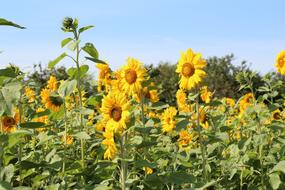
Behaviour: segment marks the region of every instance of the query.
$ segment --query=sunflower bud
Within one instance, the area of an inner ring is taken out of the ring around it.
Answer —
[[[76,28],[75,19],[74,21],[71,17],[67,17],[63,20],[62,27],[63,25],[62,29],[65,31],[70,31],[74,28]]]

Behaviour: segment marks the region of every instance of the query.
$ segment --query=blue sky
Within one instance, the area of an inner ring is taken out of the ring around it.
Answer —
[[[4,51],[0,56],[0,66],[3,67],[10,62],[15,64],[27,71],[32,69],[32,65],[40,62],[45,65],[64,51],[69,51],[60,47],[60,43],[63,38],[68,37],[68,33],[64,33],[59,29],[64,16],[69,16],[78,18],[81,26],[92,24],[97,27],[83,34],[83,41],[89,41],[95,44],[100,54],[100,58],[110,63],[111,67],[115,69],[124,64],[128,56],[136,57],[144,63],[152,63],[156,64],[160,61],[169,61],[174,63],[178,60],[180,53],[190,47],[197,52],[201,52],[205,57],[214,56],[222,56],[233,52],[236,57],[235,63],[239,64],[242,60],[246,60],[251,64],[251,68],[262,73],[274,70],[274,62],[276,54],[285,47],[285,36],[284,13],[285,1],[247,0],[232,1],[226,0],[195,0],[179,0],[175,1],[165,0],[124,1],[108,0],[103,1],[87,0],[78,1],[70,0],[41,0],[30,0],[22,1],[10,0],[1,2],[1,12],[0,16],[27,27],[26,31],[13,28],[5,27],[0,27],[0,50]],[[97,74],[94,65],[90,62],[91,74]],[[69,66],[73,64],[69,61],[64,61],[61,65]]]

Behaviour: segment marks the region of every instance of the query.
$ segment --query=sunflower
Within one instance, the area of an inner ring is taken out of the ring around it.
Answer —
[[[201,125],[204,129],[208,129],[209,127],[209,125],[207,115],[204,107],[200,107],[199,110],[199,121],[200,127]],[[197,119],[197,114],[193,114],[191,118],[193,122],[194,120],[195,124]]]
[[[283,50],[279,52],[276,58],[275,65],[276,69],[277,67],[277,73],[278,71],[281,75],[285,75],[285,50]]]
[[[142,91],[138,94],[135,94],[134,97],[138,103],[139,102],[140,102],[142,98],[142,97],[148,100],[153,103],[158,102],[159,100],[159,98],[157,90],[150,90],[146,87],[144,87]]]
[[[41,122],[47,124],[48,122],[48,115],[43,115],[45,116],[41,116],[33,119],[34,122]],[[41,108],[37,108],[36,111],[36,113],[40,113],[45,111],[45,109],[40,107]],[[36,130],[39,132],[45,131],[45,128],[37,128]]]
[[[231,98],[225,97],[227,98],[223,98],[224,101],[226,105],[230,107],[234,107],[235,105],[235,100]]]
[[[252,93],[249,93],[245,94],[239,103],[240,107],[240,112],[242,113],[246,110],[249,105],[251,105],[254,99],[254,97]]]
[[[183,112],[190,112],[190,107],[187,103],[187,96],[185,92],[183,90],[179,89],[176,93],[176,99],[177,105],[179,110]]]
[[[174,117],[177,113],[177,112],[176,108],[172,107],[167,107],[169,108],[166,108],[162,114],[161,118],[162,130],[163,132],[167,132],[167,133],[172,131],[176,126],[176,121]]]
[[[203,86],[201,89],[201,93],[200,96],[203,102],[208,103],[210,103],[212,95],[212,92],[209,91],[207,86]]]
[[[56,77],[52,76],[51,75],[48,81],[47,80],[48,85],[47,83],[47,88],[53,91],[56,91],[58,87],[57,86],[57,81]]]
[[[108,88],[111,82],[111,70],[108,64],[97,63],[96,66],[99,70],[98,83],[98,91],[100,92],[102,90],[102,86],[104,85],[107,91],[108,90],[110,89]]]
[[[106,149],[104,155],[104,159],[108,159],[109,160],[113,159],[116,155],[117,153],[117,149],[116,144],[114,140],[114,133],[111,131],[108,130],[104,132],[103,135],[105,138],[102,142],[102,144],[106,146]]]
[[[153,169],[149,167],[143,167],[143,171],[144,170],[146,174],[152,174],[153,173]]]
[[[143,67],[139,61],[133,58],[128,58],[127,63],[124,67],[123,65],[121,72],[120,71],[121,77],[119,78],[121,78],[120,82],[122,83],[122,89],[127,95],[131,95],[130,96],[140,92],[142,88],[142,83],[145,79],[146,75],[146,69],[144,68]]]
[[[201,70],[206,66],[206,62],[203,58],[202,60],[202,55],[199,53],[195,54],[192,50],[193,49],[189,49],[185,52],[187,53],[182,52],[181,55],[180,59],[179,59],[176,71],[180,76],[181,77],[179,82],[180,88],[185,90],[189,90],[197,86],[206,75],[205,70]]]
[[[2,116],[1,119],[1,128],[0,128],[2,132],[11,133],[11,132],[15,132],[17,128],[17,124],[18,124],[20,119],[19,114],[19,110],[15,110],[15,112],[14,117],[8,116]]]
[[[65,137],[66,139],[66,145],[72,145],[74,141],[74,140],[73,136],[69,135],[63,135],[61,138],[61,140],[64,144],[65,142]]]
[[[186,150],[184,149],[188,149],[190,148],[189,146],[192,140],[192,136],[187,130],[183,130],[181,131],[180,131],[179,135],[178,144],[180,148]]]
[[[46,108],[51,110],[55,112],[59,111],[60,108],[63,103],[63,101],[61,97],[55,92],[54,92],[47,88],[44,88],[41,92],[40,94],[42,101],[43,104]]]
[[[129,113],[128,108],[129,110],[129,104],[127,99],[125,95],[120,93],[110,91],[106,97],[105,95],[102,101],[102,105],[101,109],[104,120],[106,120],[106,128],[111,131],[118,132],[119,132],[126,128],[126,121],[127,123],[129,117]]]
[[[278,109],[276,109],[276,110],[272,112],[272,117],[271,115],[272,120],[282,120],[282,115],[280,110]]]
[[[25,87],[25,94],[28,99],[29,104],[30,103],[35,101],[36,95],[34,90],[29,87]]]

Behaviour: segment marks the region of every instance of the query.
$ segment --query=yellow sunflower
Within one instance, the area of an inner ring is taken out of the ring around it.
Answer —
[[[276,109],[276,110],[272,112],[272,114],[271,119],[274,120],[282,120],[282,115],[280,110],[278,109]]]
[[[102,144],[106,146],[106,149],[104,155],[104,159],[108,159],[109,160],[113,159],[116,155],[117,153],[117,149],[114,139],[114,133],[112,131],[108,131],[108,130],[104,132],[103,135],[105,138],[102,142]]]
[[[209,91],[207,86],[203,86],[201,89],[201,93],[200,96],[203,102],[208,103],[210,103],[212,95],[212,92]]]
[[[189,90],[197,86],[206,75],[205,70],[201,70],[206,66],[206,62],[203,58],[202,60],[202,55],[199,53],[195,54],[192,50],[193,49],[189,49],[185,52],[187,53],[182,52],[181,55],[180,59],[179,59],[176,71],[180,76],[181,77],[179,82],[180,88],[185,90]]]
[[[192,140],[192,136],[187,130],[184,130],[180,131],[179,135],[178,144],[180,148],[185,150],[190,148],[190,146],[189,146]]]
[[[279,52],[276,58],[275,65],[276,69],[277,67],[277,73],[278,71],[281,75],[285,75],[285,50],[283,50]]]
[[[61,138],[61,140],[64,144],[65,142],[65,137],[66,139],[66,145],[72,145],[74,141],[74,140],[73,136],[69,135],[63,135]]]
[[[42,89],[42,90],[40,94],[42,101],[43,104],[46,108],[51,110],[55,112],[59,111],[60,108],[63,103],[63,101],[61,97],[55,92],[54,92],[47,88],[46,88]]]
[[[33,119],[34,122],[41,122],[47,124],[48,122],[48,115],[43,115],[45,116],[38,117]],[[44,112],[46,110],[43,108],[37,108],[36,111],[36,113]],[[47,129],[45,128],[37,128],[36,130],[39,132],[45,131]]]
[[[107,96],[104,96],[102,103],[101,111],[105,120],[107,121],[106,124],[106,128],[111,131],[118,132],[119,132],[126,128],[126,122],[128,121],[129,115],[130,114],[128,110],[129,108],[129,104],[127,99],[125,95],[120,93],[110,91]]]
[[[235,100],[231,98],[226,97],[226,98],[223,99],[226,105],[230,107],[234,107],[235,105]]]
[[[240,108],[240,112],[243,113],[249,105],[251,105],[254,99],[254,97],[252,93],[247,93],[247,95],[246,93],[240,101],[239,104]]]
[[[48,85],[47,83],[47,88],[53,91],[57,90],[58,86],[57,85],[57,81],[56,77],[52,76],[51,75],[48,81],[47,80]]]
[[[96,66],[99,70],[98,83],[98,91],[100,92],[102,88],[103,84],[104,85],[106,90],[109,90],[109,88],[108,88],[111,82],[111,70],[108,64],[97,63]]]
[[[176,121],[174,117],[175,115],[176,117],[177,112],[176,108],[172,107],[167,107],[169,108],[166,108],[162,114],[161,118],[162,130],[163,132],[167,132],[167,133],[172,131],[176,126]]]
[[[127,94],[131,96],[132,95],[140,92],[142,88],[142,83],[145,79],[146,75],[146,70],[139,61],[133,58],[128,58],[127,63],[126,65],[122,67],[122,69],[120,73],[121,74],[121,78],[120,82],[122,83],[122,90]]]
[[[190,112],[190,107],[187,102],[187,96],[185,92],[183,90],[179,89],[176,93],[176,100],[179,111],[185,112],[187,112],[185,113]]]
[[[201,125],[204,129],[208,129],[209,128],[209,124],[207,118],[207,114],[204,107],[200,107],[199,110],[199,121],[200,127]],[[197,118],[197,114],[193,114],[192,117],[191,116],[193,122],[196,123]]]
[[[143,171],[144,170],[146,174],[152,174],[153,173],[153,169],[149,167],[143,167]]]
[[[20,119],[19,115],[19,111],[17,110],[16,110],[14,115],[13,117],[9,116],[2,116],[1,119],[1,128],[0,128],[2,132],[11,133],[11,132],[15,132],[17,128],[17,124],[18,124]]]
[[[144,87],[142,91],[143,92],[138,93],[140,94],[135,94],[134,96],[137,102],[140,102],[142,98],[143,97],[153,103],[158,102],[159,100],[159,98],[157,90],[150,90],[146,87]]]
[[[36,95],[35,91],[29,87],[25,87],[25,94],[28,99],[29,104],[30,103],[35,101]]]

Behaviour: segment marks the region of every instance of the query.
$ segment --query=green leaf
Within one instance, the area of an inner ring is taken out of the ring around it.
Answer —
[[[78,41],[73,42],[68,45],[68,49],[72,50],[70,51],[75,51],[80,42],[80,40],[76,40]]]
[[[80,139],[90,139],[91,137],[85,132],[80,132],[74,135],[74,136]]]
[[[140,145],[143,141],[143,137],[141,136],[135,136],[130,139],[130,144],[133,146]]]
[[[270,179],[269,180],[272,188],[274,189],[278,189],[281,183],[281,181],[279,175],[277,173],[273,173],[269,175]]]
[[[76,80],[73,80],[69,81],[65,81],[62,83],[61,84],[59,87],[58,92],[61,97],[69,96],[75,89],[77,84],[77,81]]]
[[[61,46],[62,48],[71,41],[74,39],[70,38],[67,38],[63,40],[62,39]]]
[[[0,181],[0,189],[7,190],[12,190],[12,186],[10,185],[11,184],[5,181]]]
[[[17,24],[7,20],[3,18],[0,18],[0,25],[10,26],[22,29],[24,29],[26,28]]]
[[[98,63],[107,64],[107,63],[101,60],[94,58],[88,57],[84,57],[87,59],[93,62]]]
[[[0,69],[0,76],[11,77],[9,78],[14,78],[18,75],[14,72],[16,71],[10,67],[4,69]]]
[[[99,55],[97,50],[92,43],[86,43],[84,47],[82,47],[82,51],[83,50],[91,56],[92,58],[97,59],[98,59]]]
[[[18,125],[22,128],[27,128],[31,129],[38,128],[42,128],[45,124],[46,123],[38,122],[25,122],[27,123],[22,123]]]
[[[85,31],[94,27],[93,25],[88,25],[90,26],[86,26],[79,29],[79,33],[81,33]]]
[[[182,129],[186,129],[190,122],[189,123],[189,119],[186,119],[179,121],[176,126],[176,130],[179,131]]]
[[[64,58],[68,55],[66,53],[62,53],[62,54],[52,61],[49,62],[48,67],[49,68],[51,69],[55,67],[54,66],[58,63]]]
[[[271,171],[270,173],[274,172],[279,171],[283,172],[285,175],[285,160],[278,162]]]

